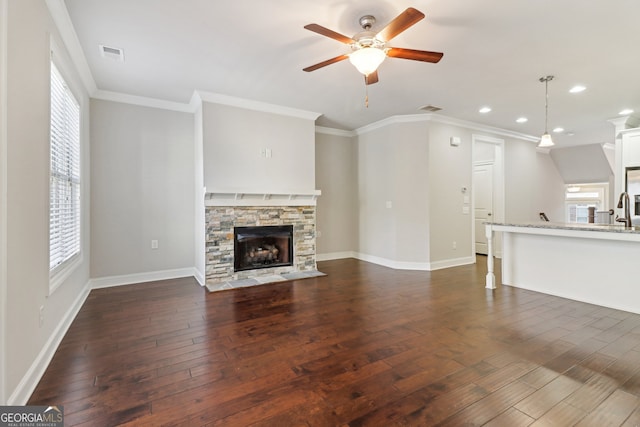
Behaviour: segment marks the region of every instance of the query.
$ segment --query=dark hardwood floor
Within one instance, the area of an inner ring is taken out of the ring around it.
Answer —
[[[397,271],[352,259],[321,262],[318,268],[329,276],[208,294],[192,278],[93,290],[64,339],[28,404],[64,405],[66,425],[109,426],[117,425],[306,426],[476,425],[497,426],[640,426],[640,315],[600,307],[510,287],[484,290],[485,259],[480,258],[478,264],[430,272]]]

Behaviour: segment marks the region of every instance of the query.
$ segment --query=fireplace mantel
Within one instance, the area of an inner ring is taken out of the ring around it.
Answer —
[[[306,206],[316,206],[316,202],[321,193],[321,190],[299,191],[285,191],[281,192],[248,190],[249,191],[235,190],[215,190],[211,191],[207,190],[204,198],[205,206]]]

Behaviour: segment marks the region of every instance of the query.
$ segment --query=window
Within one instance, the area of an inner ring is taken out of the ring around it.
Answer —
[[[50,272],[54,273],[61,269],[64,263],[80,253],[80,106],[52,60],[51,64],[50,147],[50,208],[49,216]]]
[[[601,184],[591,184],[569,185],[566,187],[565,198],[567,223],[588,223],[588,209],[591,207],[598,211],[607,210],[607,194],[608,184],[603,183]]]

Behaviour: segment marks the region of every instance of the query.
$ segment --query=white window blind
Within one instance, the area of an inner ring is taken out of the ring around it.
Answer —
[[[51,113],[50,144],[50,225],[49,231],[50,253],[50,270],[53,270],[80,252],[80,111],[78,103],[53,62],[51,62]]]

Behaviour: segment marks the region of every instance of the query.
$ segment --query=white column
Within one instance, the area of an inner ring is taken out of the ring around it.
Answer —
[[[486,289],[496,289],[494,269],[493,239],[494,235],[493,229],[491,224],[487,224],[485,227],[485,231],[487,240],[487,267],[488,271],[486,277]]]

